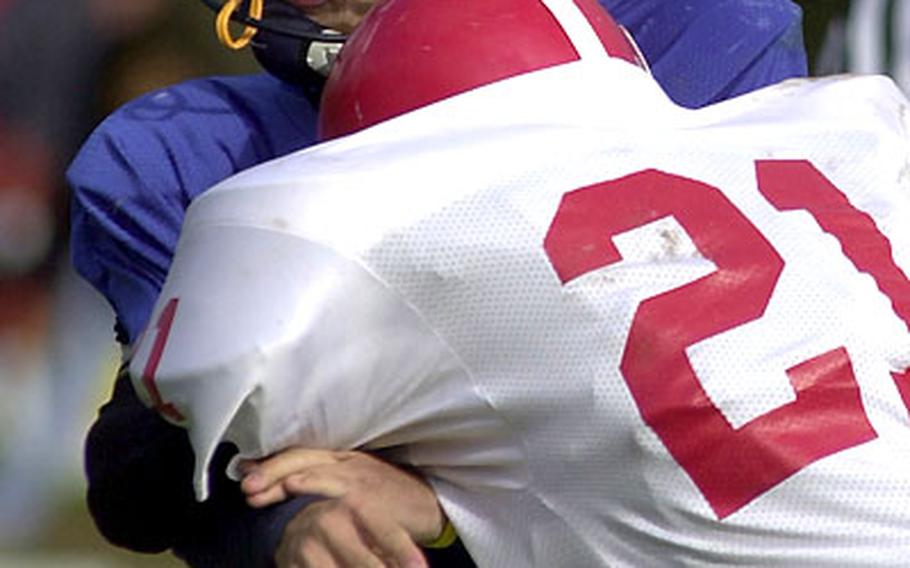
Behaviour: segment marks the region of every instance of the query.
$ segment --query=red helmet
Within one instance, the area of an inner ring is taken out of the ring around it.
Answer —
[[[580,59],[593,42],[595,50],[643,67],[644,63],[633,43],[596,0],[380,0],[347,41],[330,74],[323,93],[319,127],[322,140],[347,134],[459,93],[509,77]]]

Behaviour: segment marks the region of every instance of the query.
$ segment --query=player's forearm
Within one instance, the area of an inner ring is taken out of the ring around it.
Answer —
[[[232,498],[228,499],[213,493],[207,507],[196,511],[193,529],[180,535],[172,547],[174,554],[195,568],[220,568],[226,566],[241,566],[255,568],[274,567],[276,550],[287,525],[312,499],[307,497],[300,497],[263,510],[254,510]]]
[[[129,382],[120,374],[111,400],[103,406],[88,435],[85,450],[85,466],[88,483],[88,505],[98,528],[106,538],[116,545],[143,552],[158,552],[168,548],[182,529],[185,505],[193,497],[179,481],[181,471],[192,464],[192,455],[182,438],[183,432],[167,424],[142,405],[136,397]]]
[[[193,457],[184,430],[166,423],[137,399],[128,378],[120,375],[112,398],[101,410],[89,433],[86,445],[86,473],[88,477],[88,504],[99,531],[115,545],[139,552],[161,552],[170,548],[193,567],[235,565],[269,567],[287,521],[302,508],[307,499],[301,498],[263,510],[253,510],[246,505],[235,483],[220,474],[230,454],[229,448],[222,447],[213,465],[213,486],[209,500],[201,504],[196,502],[192,490]]]

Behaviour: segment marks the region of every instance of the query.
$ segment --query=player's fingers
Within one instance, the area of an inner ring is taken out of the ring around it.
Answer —
[[[286,500],[290,495],[282,484],[277,484],[269,487],[264,490],[257,493],[247,493],[246,496],[247,503],[254,508],[260,508]]]
[[[370,544],[373,549],[392,566],[404,568],[428,568],[427,562],[421,550],[404,528],[397,523],[388,515],[374,508],[354,508],[353,511],[357,519],[358,525],[364,537]]]
[[[277,552],[275,559],[277,568],[345,568],[337,563],[334,556],[322,541],[313,539],[301,540],[286,545],[282,544]]]
[[[261,492],[281,481],[289,475],[303,472],[315,466],[337,463],[343,453],[324,450],[313,450],[301,448],[291,448],[256,463],[245,462],[242,467],[245,471],[245,475],[241,483],[241,489],[249,495]]]
[[[338,565],[345,568],[385,568],[389,565],[380,558],[369,545],[359,528],[355,523],[355,511],[348,507],[340,506],[333,509],[323,516],[319,524],[319,533]]]
[[[285,492],[294,495],[319,495],[327,497],[343,497],[351,488],[351,480],[343,469],[327,466],[314,468],[303,473],[290,475],[283,480],[283,488]]]

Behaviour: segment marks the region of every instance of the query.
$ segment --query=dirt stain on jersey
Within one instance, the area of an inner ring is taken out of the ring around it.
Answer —
[[[668,229],[664,229],[659,232],[661,239],[661,246],[665,256],[668,257],[675,257],[680,255],[682,251],[680,250],[682,243],[679,235],[675,231]]]

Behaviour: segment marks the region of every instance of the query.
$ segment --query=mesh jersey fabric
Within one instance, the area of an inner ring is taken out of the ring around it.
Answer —
[[[695,112],[674,106],[647,75],[614,60],[584,60],[493,84],[345,138],[249,170],[212,189],[192,205],[169,279],[133,363],[134,382],[146,397],[187,426],[197,454],[197,492],[205,494],[205,462],[221,437],[237,444],[244,456],[263,456],[295,442],[312,447],[380,449],[425,471],[478,566],[902,565],[910,548],[908,414],[899,377],[910,365],[906,270],[910,259],[904,97],[887,78],[793,81]],[[810,196],[799,208],[783,202],[811,185],[833,201]],[[556,101],[556,112],[541,117],[538,107]],[[867,266],[862,259],[872,249],[882,252]],[[560,226],[562,215],[582,222]]]

